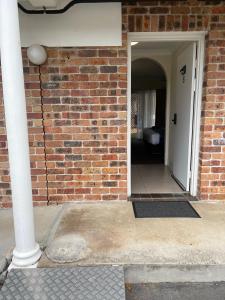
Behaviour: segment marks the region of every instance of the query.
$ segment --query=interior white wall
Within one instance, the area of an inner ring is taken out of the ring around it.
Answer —
[[[122,43],[122,28],[121,3],[114,3],[90,3],[76,4],[66,12],[62,14],[52,15],[47,14],[39,15],[32,15],[26,14],[21,11],[19,13],[20,18],[21,40],[22,46],[26,47],[36,43],[39,44],[51,47],[62,47],[85,46],[120,46]]]
[[[167,82],[166,85],[166,115],[165,136],[165,158],[164,156],[165,165],[168,165],[169,161],[169,137],[170,117],[171,85],[171,79],[172,55],[168,52],[157,52],[159,53],[152,52],[148,49],[132,49],[132,52],[131,61],[133,61],[140,58],[147,58],[152,59],[159,63],[162,67],[165,73]]]

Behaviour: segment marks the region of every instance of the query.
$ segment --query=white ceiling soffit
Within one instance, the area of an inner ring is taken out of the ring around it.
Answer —
[[[19,3],[26,9],[33,10],[37,9],[38,10],[44,8],[42,7],[46,7],[48,9],[61,9],[65,7],[71,0],[18,0]]]
[[[18,1],[24,8],[29,9],[42,9],[44,7],[51,9],[56,9],[58,5],[61,0],[20,0]]]
[[[29,0],[29,1],[34,8],[39,8],[43,7],[50,8],[56,8],[57,6],[57,2],[59,1],[55,0]]]
[[[39,14],[27,14],[20,10],[19,9],[21,38],[22,46],[26,47],[35,44],[39,44],[50,47],[63,47],[96,46],[121,46],[122,42],[122,26],[121,3],[117,2],[107,2],[105,3],[82,3],[75,5],[63,14]],[[59,0],[61,7],[61,0]],[[36,2],[36,0],[31,0]],[[44,2],[43,0],[39,2]]]

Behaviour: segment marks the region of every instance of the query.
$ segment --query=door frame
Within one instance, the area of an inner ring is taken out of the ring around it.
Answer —
[[[195,88],[195,95],[196,95],[194,104],[193,125],[192,125],[195,130],[193,130],[192,145],[191,149],[192,153],[190,183],[190,193],[193,197],[197,195],[198,174],[199,164],[200,134],[201,112],[202,93],[203,85],[204,63],[205,43],[205,39],[206,31],[195,31],[191,32],[132,32],[128,33],[128,75],[127,90],[128,88],[127,97],[128,101],[127,106],[127,175],[128,193],[128,197],[131,196],[131,61],[131,41],[145,42],[146,41],[151,42],[184,41],[197,42],[197,59],[196,66],[197,72]],[[168,105],[167,107],[166,118],[166,123],[167,129],[169,132],[169,116]],[[169,145],[168,141],[166,141],[166,147],[170,146]],[[168,152],[168,148],[164,151]],[[167,138],[169,135],[167,132]]]

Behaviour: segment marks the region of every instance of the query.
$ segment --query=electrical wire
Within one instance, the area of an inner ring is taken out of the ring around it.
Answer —
[[[40,10],[26,9],[22,4],[18,3],[18,6],[20,10],[27,14],[60,14],[64,13],[70,9],[73,6],[77,4],[86,3],[95,3],[114,2],[123,2],[120,0],[73,0],[63,7],[64,8],[58,9],[46,9],[46,7],[42,7],[44,8]]]

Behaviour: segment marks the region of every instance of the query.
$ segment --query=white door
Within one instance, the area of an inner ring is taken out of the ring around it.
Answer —
[[[195,83],[195,71],[196,49],[196,43],[192,43],[192,44],[188,46],[177,56],[176,61],[176,66],[175,91],[174,95],[175,97],[175,101],[173,109],[173,125],[172,125],[174,145],[173,146],[173,166],[172,168],[173,174],[176,179],[186,191],[189,191],[190,179],[189,181],[190,175],[191,151],[192,141],[192,130],[193,108],[194,95]]]

